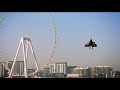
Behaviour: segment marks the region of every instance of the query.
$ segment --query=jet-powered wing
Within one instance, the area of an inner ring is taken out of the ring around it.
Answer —
[[[90,45],[89,44],[85,44],[85,47],[89,47]]]
[[[85,47],[89,47],[90,46],[90,42],[89,41],[86,45],[85,43]]]
[[[92,48],[93,50],[93,47],[97,47],[97,43],[96,45],[95,42],[92,41],[92,38],[86,45],[85,43],[85,47],[89,47],[89,49]]]
[[[94,41],[92,47],[97,47],[97,43],[96,45]]]

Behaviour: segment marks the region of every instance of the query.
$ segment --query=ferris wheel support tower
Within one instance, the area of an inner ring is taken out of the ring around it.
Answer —
[[[28,77],[27,72],[27,66],[28,52],[29,46],[30,46],[32,54],[33,55],[36,67],[36,71],[40,70],[39,69],[38,64],[35,54],[35,53],[33,48],[31,39],[27,37],[22,37],[18,46],[18,47],[15,58],[14,59],[11,70],[10,69],[9,78],[13,77],[12,76],[13,71],[18,55],[20,50],[21,44],[23,48],[23,52],[24,64],[24,75],[26,79]],[[25,41],[26,43],[28,45],[25,45]],[[25,46],[26,46],[26,47],[25,48]]]

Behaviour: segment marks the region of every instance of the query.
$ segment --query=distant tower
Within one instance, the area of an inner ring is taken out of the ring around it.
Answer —
[[[13,72],[15,72],[12,74],[16,74],[15,73],[20,76],[22,76],[24,73],[24,61],[16,61]],[[8,68],[11,69],[13,64],[13,61],[8,61]]]
[[[28,46],[30,46],[33,57],[35,58],[34,61],[35,61],[36,68],[38,70],[40,68],[38,67],[38,63],[33,48],[31,39],[27,37],[23,37],[21,39],[17,50],[16,55],[14,59],[13,64],[9,74],[9,78],[11,78],[12,77],[13,70],[15,66],[15,64],[18,56],[18,54],[20,50],[20,47],[22,45],[23,48],[23,58],[24,58],[24,74],[26,79],[29,76],[27,75],[27,59],[28,59],[28,49],[30,48]],[[25,42],[26,42],[26,43]],[[26,45],[25,45],[26,44]]]
[[[0,76],[1,78],[4,74],[5,69],[1,61],[0,64]],[[3,63],[5,63],[4,61]]]

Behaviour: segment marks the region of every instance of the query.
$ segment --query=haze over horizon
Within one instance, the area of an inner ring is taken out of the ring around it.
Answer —
[[[69,66],[70,65],[76,65],[80,67],[86,67],[98,65],[107,65],[111,66],[115,70],[120,70],[120,47],[119,49],[120,42],[119,38],[120,34],[120,13],[118,12],[52,12],[51,14],[53,15],[54,21],[57,27],[58,35],[58,44],[53,58],[52,61],[63,62],[67,62]],[[40,66],[41,66],[47,63],[50,56],[52,52],[54,45],[54,32],[52,23],[49,18],[49,16],[47,12],[7,12],[7,16],[2,25],[2,27],[0,27],[0,56],[2,56],[3,57],[5,61],[10,61],[14,59],[17,49],[21,37],[26,36],[30,37],[32,40],[33,47],[38,61]],[[93,50],[89,50],[89,48],[85,48],[85,44],[92,38],[95,43],[96,43],[98,47],[93,48]],[[33,67],[33,63],[34,64],[32,60],[33,58],[30,51],[29,52],[29,62],[30,67]],[[19,60],[23,60],[22,53],[22,48],[19,54],[18,59]],[[3,14],[3,12],[0,13],[0,19]]]

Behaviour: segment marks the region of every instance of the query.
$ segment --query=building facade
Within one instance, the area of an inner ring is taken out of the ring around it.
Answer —
[[[40,77],[47,78],[51,77],[50,74],[50,68],[48,67],[46,67],[42,69],[42,71],[38,73],[39,78]]]
[[[14,72],[14,74],[20,75],[24,74],[24,61],[16,61],[13,72]],[[11,69],[13,64],[13,61],[8,61],[8,68]]]
[[[97,66],[92,67],[91,73],[91,77],[94,78],[112,78],[113,76],[112,72],[113,74],[113,70],[112,67],[108,66],[105,66],[99,65]]]
[[[75,68],[72,70],[72,74],[79,74],[79,78],[87,78],[87,68],[77,68],[79,67]]]
[[[52,62],[50,65],[50,71],[51,77],[63,78],[66,77],[67,73],[67,62]]]
[[[67,78],[79,78],[80,77],[79,74],[67,74]]]
[[[67,74],[72,74],[72,70],[78,66],[67,66]]]
[[[0,61],[0,76],[1,78],[4,74],[5,69],[2,63]]]
[[[91,67],[87,67],[86,70],[86,76],[87,78],[91,78],[91,70],[92,72]]]
[[[113,69],[109,66],[103,66],[99,65],[97,66],[90,67],[84,68],[78,68],[78,67],[73,69],[72,72],[72,74],[79,74],[79,78],[112,78],[113,76]]]
[[[120,71],[114,71],[113,74],[113,78],[120,78]]]
[[[52,62],[50,65],[50,73],[61,73],[66,74],[67,72],[67,62]]]

